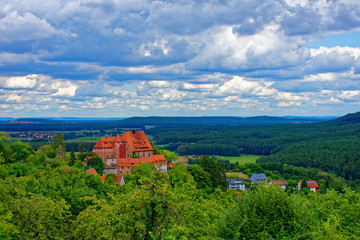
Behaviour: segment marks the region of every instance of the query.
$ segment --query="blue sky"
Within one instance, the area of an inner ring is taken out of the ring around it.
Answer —
[[[310,0],[230,0],[192,1],[186,0],[166,1],[128,0],[69,0],[65,1],[51,0],[3,0],[0,4],[0,117],[118,117],[141,116],[253,116],[261,115],[338,116],[360,110],[360,2],[351,0],[316,1]]]

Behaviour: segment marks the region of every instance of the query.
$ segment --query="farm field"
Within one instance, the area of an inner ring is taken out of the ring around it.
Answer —
[[[248,163],[255,163],[257,159],[258,159],[262,156],[260,155],[244,155],[246,154],[239,156],[216,156],[217,159],[222,160],[228,160],[232,163],[235,163],[238,162],[240,166],[241,165]]]

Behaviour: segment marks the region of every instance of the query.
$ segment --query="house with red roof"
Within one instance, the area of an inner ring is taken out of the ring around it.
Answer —
[[[125,183],[123,176],[121,175],[116,174],[116,178],[117,177],[115,181],[114,182],[115,184],[120,185],[124,185]],[[103,182],[105,182],[107,175],[108,174],[101,176],[102,183]]]
[[[93,152],[97,153],[100,158],[104,161],[105,168],[104,172],[107,174],[111,173],[118,174],[131,174],[131,168],[141,163],[151,163],[155,165],[159,170],[163,172],[167,172],[167,162],[163,154],[154,155],[154,150],[150,142],[143,131],[129,131],[120,136],[119,134],[113,138],[101,138],[98,142],[93,148]]]
[[[87,170],[86,169],[86,173],[93,174],[94,175],[98,175],[97,170],[96,172],[95,168],[91,168]]]
[[[306,185],[310,191],[317,192],[321,191],[318,189],[319,187],[318,183],[315,181],[306,181]],[[298,190],[301,190],[301,188],[303,181],[299,181],[298,186],[297,185]]]
[[[275,185],[273,186],[278,186],[283,189],[285,190],[288,184],[287,183],[285,180],[271,180],[268,185],[268,186]]]

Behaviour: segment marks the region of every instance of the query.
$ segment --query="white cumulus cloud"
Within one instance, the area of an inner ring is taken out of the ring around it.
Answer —
[[[0,87],[7,88],[31,88],[35,87],[36,84],[38,79],[39,79],[39,75],[35,74],[30,75],[17,77],[0,77]]]

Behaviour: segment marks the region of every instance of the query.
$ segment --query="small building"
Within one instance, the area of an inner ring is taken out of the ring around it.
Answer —
[[[91,168],[87,170],[86,169],[86,173],[93,174],[94,175],[98,175],[97,170],[96,172],[95,168]]]
[[[110,138],[101,138],[96,144],[93,148],[93,152],[94,152],[103,160],[105,167],[104,172],[107,174],[112,173],[122,175],[131,173],[131,168],[142,163],[150,163],[154,164],[159,171],[163,172],[167,172],[167,160],[163,154],[154,155],[154,150],[150,142],[143,131],[127,131],[121,137],[118,133],[116,137]]]
[[[227,180],[228,184],[228,187],[230,190],[235,189],[239,189],[245,191],[246,189],[245,183],[243,179],[241,178],[228,178]]]
[[[318,189],[319,187],[318,183],[315,181],[306,181],[306,185],[309,190],[313,192],[319,192],[320,190]],[[299,181],[297,188],[299,190],[301,190],[301,188],[303,181]]]
[[[125,183],[124,179],[122,175],[115,174],[117,178],[116,181],[114,181],[115,184],[120,185],[124,185]],[[103,182],[105,182],[107,175],[106,173],[105,175],[101,176],[102,183]]]
[[[251,185],[255,183],[259,184],[263,184],[266,183],[267,179],[265,174],[263,173],[259,173],[257,174],[252,174],[251,178],[250,176],[251,184]]]
[[[269,182],[268,186],[275,185],[273,186],[278,186],[283,189],[286,189],[287,185],[288,185],[286,181],[284,180],[273,180]]]

